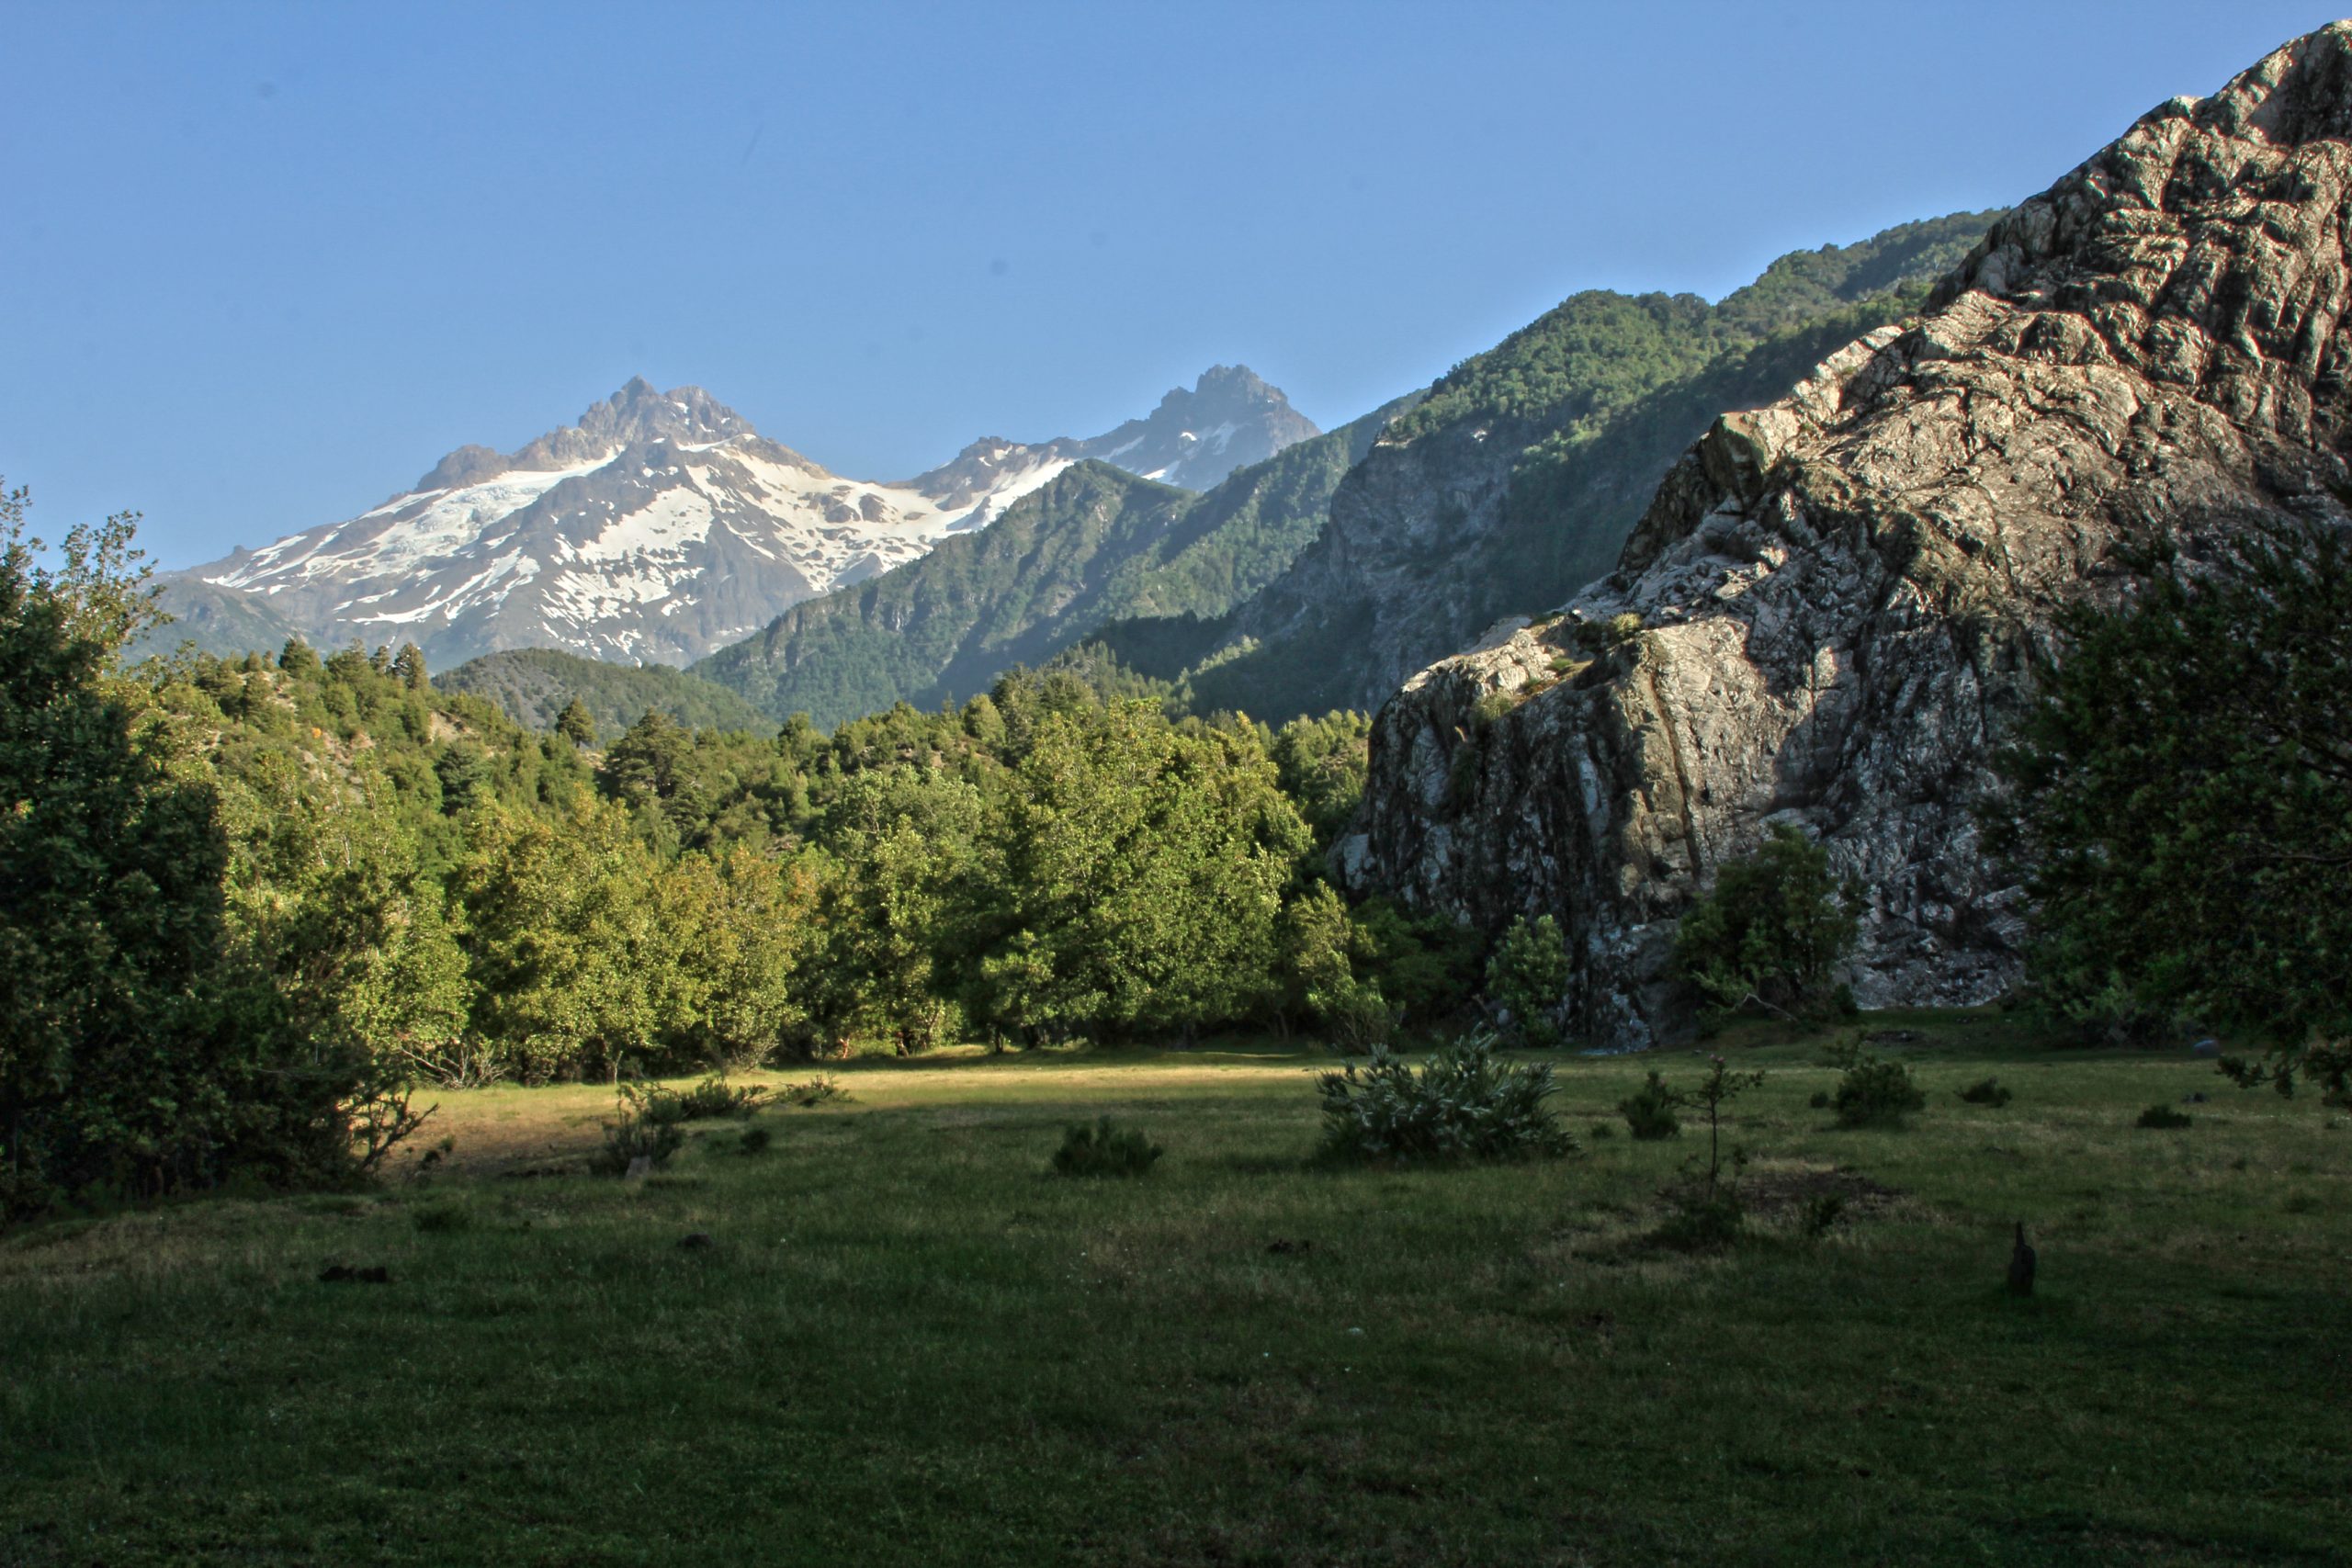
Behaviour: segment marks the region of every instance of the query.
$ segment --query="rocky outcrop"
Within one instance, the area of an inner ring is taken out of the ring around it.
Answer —
[[[1235,708],[1271,721],[1334,707],[1374,707],[1412,673],[1464,643],[1500,615],[1542,610],[1610,569],[1661,476],[1721,409],[1770,398],[1852,334],[1916,310],[1928,285],[1968,253],[1997,214],[1962,214],[1901,225],[1852,245],[1793,253],[1776,261],[1754,282],[1713,305],[1695,297],[1585,290],[1436,382],[1415,412],[1394,422],[1332,496],[1328,525],[1287,570],[1234,611],[1193,673],[1199,709]]]
[[[1875,330],[1834,355],[1781,402],[1720,418],[1661,485],[1611,575],[1547,621],[1501,625],[1477,648],[1414,676],[1378,716],[1365,807],[1339,854],[1348,882],[1498,927],[1518,912],[1556,912],[1571,931],[1576,973],[1567,1000],[1583,1032],[1609,1043],[1640,1044],[1676,1026],[1679,1004],[1661,976],[1677,919],[1724,864],[1780,822],[1799,824],[1869,889],[1853,985],[1864,1005],[1981,1002],[2017,977],[2019,897],[1983,855],[1971,806],[1991,784],[1987,757],[2027,701],[2059,605],[2130,592],[2134,547],[2164,540],[2192,556],[2216,551],[2247,521],[2291,513],[2343,520],[2351,340],[2339,328],[2352,297],[2352,24],[2337,24],[2288,45],[2202,102],[2176,98],[1995,229],[1911,324]]]

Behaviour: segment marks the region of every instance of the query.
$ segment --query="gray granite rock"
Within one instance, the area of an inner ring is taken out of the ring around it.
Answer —
[[[2249,520],[2290,513],[2343,518],[2352,342],[2338,327],[2352,301],[2352,24],[2335,24],[2286,46],[2202,102],[2177,98],[1997,225],[1912,323],[1880,329],[1835,355],[1781,402],[1721,417],[1662,483],[1611,575],[1555,618],[1502,633],[1411,678],[1378,716],[1363,812],[1336,859],[1348,882],[1498,929],[1518,912],[1557,913],[1572,937],[1572,1016],[1600,1042],[1636,1044],[1677,1029],[1681,1004],[1661,977],[1676,921],[1723,865],[1782,821],[1803,827],[1870,890],[1852,984],[1864,1005],[1984,1002],[2018,977],[2021,900],[1983,854],[1972,806],[1993,783],[1987,759],[2026,702],[2062,604],[2128,594],[2132,548],[2162,539],[2193,557],[2215,550]]]

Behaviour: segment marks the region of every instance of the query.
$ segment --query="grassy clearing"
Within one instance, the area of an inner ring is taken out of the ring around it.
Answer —
[[[1903,1020],[1931,1106],[1910,1133],[1838,1132],[1807,1100],[1835,1079],[1804,1044],[1739,1050],[1770,1078],[1733,1108],[1764,1213],[1751,1239],[1720,1256],[1645,1248],[1662,1186],[1698,1144],[1593,1135],[1650,1066],[1695,1078],[1695,1056],[1561,1061],[1561,1101],[1588,1152],[1559,1165],[1414,1173],[1310,1169],[1317,1055],[1253,1049],[853,1063],[832,1070],[852,1099],[760,1115],[770,1147],[741,1154],[740,1122],[705,1122],[669,1170],[638,1185],[561,1173],[596,1143],[608,1092],[571,1089],[447,1095],[431,1134],[458,1140],[442,1169],[369,1196],[206,1203],[48,1226],[0,1243],[0,1562],[909,1561],[942,1562],[2346,1562],[2352,1418],[2352,1130],[2312,1102],[2236,1093],[2187,1057],[2061,1053],[2010,1043],[1996,1019]],[[1168,1147],[1140,1181],[1069,1181],[1045,1169],[1069,1122],[1109,1111]],[[2021,1303],[2000,1292],[2013,1220],[2041,1249],[2041,1294]],[[1803,1199],[1833,1189],[1850,1202],[1824,1239],[1801,1235]],[[2186,1131],[2139,1130],[2140,1111],[2198,1091]],[[1990,1072],[2016,1091],[2000,1109],[1956,1098]],[[328,1264],[385,1269],[390,1283],[320,1282]]]

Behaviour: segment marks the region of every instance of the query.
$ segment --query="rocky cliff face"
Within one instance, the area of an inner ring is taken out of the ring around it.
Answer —
[[[2345,521],[2352,287],[2352,23],[2290,43],[2202,102],[2176,98],[1996,228],[1911,324],[1875,330],[1832,356],[1781,402],[1719,419],[1663,482],[1617,566],[1554,619],[1498,626],[1480,646],[1414,676],[1378,717],[1365,809],[1340,853],[1347,881],[1498,927],[1518,912],[1557,912],[1571,931],[1573,1015],[1595,1039],[1641,1044],[1678,1022],[1678,1001],[1660,976],[1678,918],[1722,865],[1781,821],[1801,825],[1870,890],[1854,987],[1865,1005],[1981,1002],[2017,976],[2018,897],[1982,856],[1969,805],[1990,784],[1987,755],[2029,697],[2057,605],[2130,592],[2129,547],[2162,539],[2197,556],[2253,519],[2292,512]]]
[[[1417,670],[1464,645],[1499,615],[1543,610],[1609,570],[1659,478],[1722,408],[1770,399],[1853,334],[1916,310],[1928,285],[1963,257],[1997,215],[1982,212],[1905,224],[1852,245],[1794,253],[1775,262],[1753,283],[1713,305],[1695,297],[1584,291],[1440,380],[1413,412],[1392,423],[1332,496],[1328,526],[1286,570],[1233,613],[1193,683],[1201,708],[1235,707],[1271,720],[1336,706],[1374,707]]]

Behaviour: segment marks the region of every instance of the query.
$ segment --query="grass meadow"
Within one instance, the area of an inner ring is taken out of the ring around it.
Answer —
[[[1736,1247],[1691,1256],[1649,1245],[1665,1188],[1704,1138],[1634,1143],[1613,1111],[1650,1066],[1694,1081],[1699,1056],[1558,1057],[1559,1105],[1584,1152],[1561,1162],[1466,1169],[1334,1169],[1312,1165],[1320,1052],[1270,1043],[831,1065],[848,1100],[702,1124],[666,1168],[637,1183],[583,1172],[613,1097],[600,1087],[449,1092],[416,1150],[452,1137],[448,1157],[354,1196],[227,1198],[51,1224],[0,1240],[0,1563],[846,1563],[2352,1562],[2352,1126],[2312,1100],[2237,1091],[2185,1053],[2082,1053],[2024,1041],[2000,1014],[1878,1015],[1931,1097],[1909,1131],[1839,1131],[1809,1100],[1836,1081],[1815,1042],[1727,1046],[1768,1080],[1731,1108],[1753,1221]],[[1072,1180],[1046,1171],[1065,1126],[1105,1112],[1143,1125],[1168,1153],[1141,1180]],[[2041,1252],[2039,1292],[2021,1302],[2001,1289],[2017,1220]],[[2141,1130],[2138,1112],[2201,1091],[2185,1130]],[[2016,1093],[2002,1108],[1963,1105],[1954,1092],[1993,1073]],[[385,1270],[386,1282],[321,1280],[332,1265]]]

